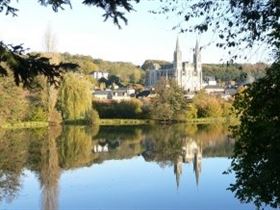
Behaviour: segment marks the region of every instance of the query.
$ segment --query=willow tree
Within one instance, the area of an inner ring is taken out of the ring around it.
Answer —
[[[62,116],[64,120],[71,120],[69,121],[81,120],[85,119],[87,113],[91,110],[92,106],[92,97],[91,90],[92,86],[89,80],[84,76],[80,74],[76,73],[67,73],[64,77],[64,78],[61,85],[59,96],[59,106],[62,113]]]

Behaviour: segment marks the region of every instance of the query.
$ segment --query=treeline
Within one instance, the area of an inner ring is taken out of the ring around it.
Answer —
[[[78,55],[72,55],[68,53],[42,53],[42,55],[45,55],[52,58],[54,62],[58,62],[58,61],[62,62],[78,64],[79,66],[78,70],[83,73],[85,74],[89,74],[95,71],[98,71],[107,72],[112,75],[118,76],[124,84],[133,83],[141,83],[144,76],[144,71],[139,67],[131,63],[125,62],[113,62],[107,61],[100,59],[94,59],[90,56]]]
[[[134,64],[126,62],[114,62],[106,61],[99,59],[94,59],[94,64],[96,64],[97,65],[99,70],[101,70],[109,72],[110,74],[118,76],[125,84],[132,83],[143,83],[144,73],[144,71],[139,67],[134,65]]]
[[[265,75],[265,71],[268,66],[267,64],[263,63],[258,63],[254,64],[204,64],[202,65],[203,77],[205,78],[211,76],[217,78],[215,79],[221,82],[226,81],[231,81],[246,82],[246,80],[253,79],[257,79],[261,78]],[[144,71],[149,70],[147,69],[152,69],[157,65],[161,67],[167,64],[171,64],[170,62],[161,60],[146,60],[141,67]]]
[[[241,82],[245,82],[249,80],[253,80],[261,78],[265,76],[265,71],[268,66],[267,64],[261,63],[257,63],[255,64],[233,64],[229,65],[225,64],[203,64],[202,66],[203,74],[204,78],[208,76],[211,76],[216,78],[216,80],[221,81],[232,81],[230,80]]]
[[[52,124],[58,124],[62,122],[67,123],[73,123],[94,124],[99,123],[99,117],[97,112],[92,109],[92,89],[93,85],[90,77],[78,72],[68,72],[63,74],[63,79],[60,81],[59,86],[50,85],[44,76],[37,76],[32,82],[30,86],[25,88],[15,85],[13,77],[10,72],[9,76],[4,77],[0,77],[0,126],[7,124],[30,121],[37,122],[48,122]]]

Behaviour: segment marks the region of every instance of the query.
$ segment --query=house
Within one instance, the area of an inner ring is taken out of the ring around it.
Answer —
[[[220,94],[224,94],[225,90],[223,87],[216,85],[207,85],[204,89],[206,93],[211,94],[216,94],[214,95]]]
[[[117,90],[112,90],[112,95],[107,99],[111,99],[117,101],[128,100],[132,99],[131,98],[126,89],[115,89]]]
[[[110,89],[102,90],[95,90],[93,93],[95,99],[100,100],[113,100],[118,101],[125,100],[129,100],[133,97],[135,96],[135,90],[131,88],[120,88],[118,89],[113,89],[115,90]]]
[[[216,81],[215,77],[209,76],[207,76],[205,80],[207,82],[207,86],[216,86],[217,85],[217,81]]]
[[[106,72],[96,71],[97,72],[93,72],[91,75],[94,79],[98,80],[102,78],[106,78],[104,79],[108,80],[109,74],[110,73]]]
[[[110,90],[95,90],[93,93],[95,99],[101,100],[105,100],[109,98],[110,98],[111,94],[112,96],[112,91]]]

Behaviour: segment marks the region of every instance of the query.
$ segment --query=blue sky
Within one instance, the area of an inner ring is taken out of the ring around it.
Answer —
[[[126,61],[141,65],[145,59],[158,59],[171,61],[173,56],[177,34],[177,32],[171,29],[176,23],[176,18],[168,19],[165,16],[153,15],[148,12],[149,9],[158,7],[158,1],[154,0],[147,0],[135,5],[136,12],[133,12],[126,15],[128,19],[128,25],[123,25],[121,30],[109,20],[103,23],[102,10],[94,7],[88,7],[81,4],[78,0],[72,1],[73,5],[73,9],[67,8],[57,13],[53,12],[50,7],[45,7],[41,6],[34,0],[14,2],[14,5],[19,8],[18,17],[6,16],[1,13],[0,24],[1,26],[0,39],[8,43],[17,44],[22,43],[32,51],[43,51],[44,47],[43,43],[46,30],[50,26],[52,31],[55,35],[56,43],[56,50],[60,52],[68,52],[74,54],[81,54],[112,61]],[[206,45],[213,40],[213,35],[209,33],[199,36],[196,34],[186,33],[179,35],[184,60],[191,61],[192,57],[192,49],[195,44],[196,38],[200,39],[200,44],[204,47],[202,53],[202,59],[203,63],[219,63],[221,58],[226,58],[226,52],[213,46]],[[250,59],[242,62],[251,62],[253,63],[261,61],[267,62],[267,54],[261,50],[253,51],[248,52]]]

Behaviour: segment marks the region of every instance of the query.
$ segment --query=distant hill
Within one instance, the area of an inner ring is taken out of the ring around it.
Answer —
[[[231,80],[238,81],[242,81],[246,80],[248,74],[249,76],[257,79],[263,77],[265,74],[265,69],[269,66],[266,64],[262,63],[258,63],[256,64],[229,64],[231,65],[223,64],[204,64],[202,65],[203,77],[206,78],[207,76],[211,76],[216,78],[217,80],[222,81],[227,81]],[[162,60],[152,60],[150,59],[145,61],[141,67],[144,71],[148,70],[149,69],[153,69],[155,65],[159,65],[162,66],[167,64],[171,64],[170,62]]]
[[[102,71],[106,71],[110,73],[120,77],[123,82],[128,83],[128,82],[133,83],[137,83],[141,82],[141,81],[144,76],[144,72],[140,67],[128,62],[113,62],[107,61],[100,59],[93,59],[93,63],[98,66],[98,70]]]
[[[233,64],[229,65],[223,64],[204,64],[202,65],[203,71],[203,75],[204,77],[211,76],[215,77],[217,80],[224,81],[234,80],[235,81],[243,81],[247,79],[248,75],[253,78],[256,79],[263,77],[265,74],[265,69],[269,66],[266,64],[262,63],[259,63],[255,64]]]
[[[67,53],[41,53],[41,54],[46,56],[51,57],[54,62],[67,62],[74,63],[80,65],[79,70],[84,73],[87,74],[97,71],[109,72],[111,74],[118,76],[124,84],[131,83],[139,83],[143,81],[144,73],[144,72],[140,67],[128,62],[115,62],[107,61],[100,59],[95,59],[90,56],[80,55],[74,55]]]
[[[164,66],[162,65],[171,64],[170,62],[162,60],[157,60],[149,59],[145,61],[141,67],[140,67],[128,62],[115,62],[107,61],[100,59],[95,59],[90,56],[80,55],[72,55],[68,53],[43,53],[41,54],[52,58],[53,62],[69,62],[78,64],[80,66],[79,70],[84,73],[88,74],[95,71],[101,71],[108,72],[119,77],[124,84],[133,83],[143,83],[143,79],[145,75],[145,71],[148,69],[153,69],[155,65]],[[203,64],[202,67],[203,73],[203,77],[211,76],[215,78],[220,81],[227,81],[231,80],[238,81],[244,81],[247,79],[248,75],[253,78],[256,79],[263,77],[265,74],[265,70],[269,65],[262,63],[258,63],[256,64],[229,64],[231,65],[223,64]]]

